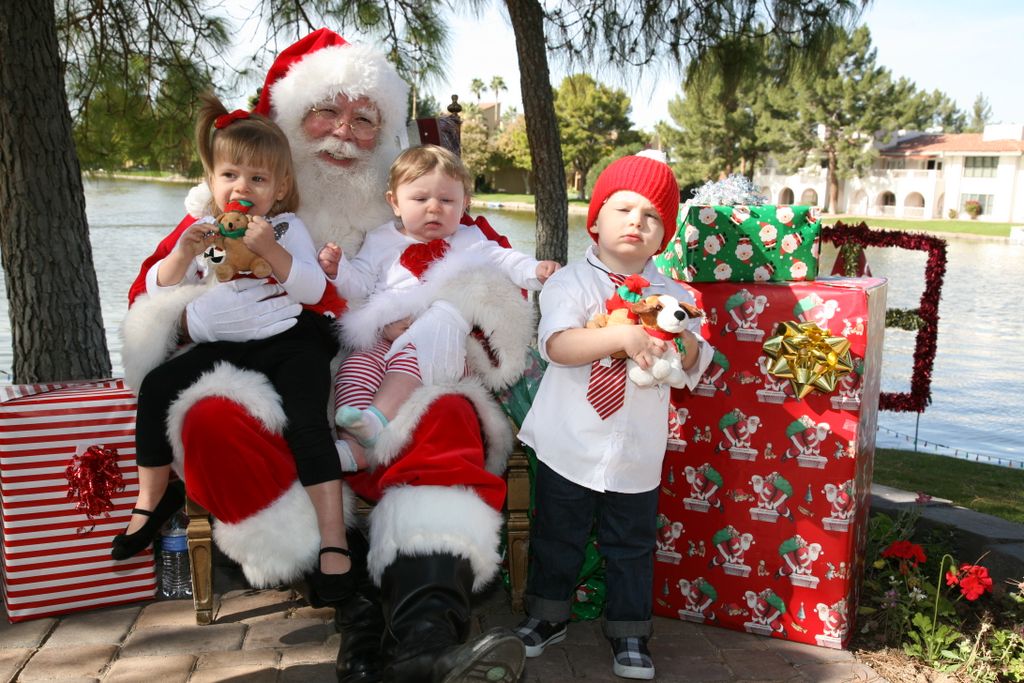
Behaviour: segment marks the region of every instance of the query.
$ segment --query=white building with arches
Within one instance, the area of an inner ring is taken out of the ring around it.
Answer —
[[[904,132],[888,144],[880,146],[877,164],[866,176],[851,178],[840,182],[839,198],[833,212],[869,216],[889,216],[901,218],[945,218],[953,211],[965,219],[964,202],[974,199],[982,205],[980,220],[1024,223],[1024,126],[1013,124],[986,125],[983,133],[939,134]],[[822,205],[826,191],[826,169],[810,166],[792,175],[783,175],[770,168],[755,174],[754,181],[773,203]]]

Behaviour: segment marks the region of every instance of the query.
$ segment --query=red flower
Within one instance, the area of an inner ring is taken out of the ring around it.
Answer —
[[[894,558],[912,561],[915,567],[926,561],[926,557],[921,546],[906,540],[900,540],[892,543],[882,551],[882,557],[887,558]]]
[[[953,586],[959,584],[959,578],[957,574],[952,571],[947,571],[946,576],[946,582],[947,586]]]
[[[969,601],[973,601],[979,598],[986,592],[991,592],[993,583],[992,579],[989,575],[987,568],[979,565],[962,564],[960,568],[959,577],[959,585],[963,595]]]

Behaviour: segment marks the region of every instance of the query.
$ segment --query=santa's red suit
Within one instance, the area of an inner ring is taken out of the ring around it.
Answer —
[[[352,489],[377,503],[370,518],[369,570],[376,583],[382,584],[390,634],[397,636],[407,611],[410,628],[420,628],[438,609],[413,605],[406,599],[431,573],[423,563],[407,571],[399,566],[409,558],[441,557],[454,562],[450,569],[438,568],[436,573],[461,575],[476,590],[496,575],[505,483],[501,475],[513,443],[509,422],[488,391],[522,373],[532,329],[532,309],[512,283],[478,268],[457,284],[461,295],[454,304],[470,324],[480,329],[491,348],[471,340],[467,358],[477,376],[450,386],[423,387],[415,393],[387,427],[369,456],[373,469],[347,479]],[[298,481],[293,459],[280,433],[284,420],[278,395],[263,375],[222,364],[181,394],[171,410],[167,428],[175,451],[174,469],[185,479],[188,494],[214,516],[213,538],[224,553],[239,563],[252,586],[267,586],[296,580],[315,566],[320,545],[313,507]],[[272,116],[290,138],[302,200],[298,214],[306,223],[318,247],[332,241],[354,254],[366,231],[380,225],[390,212],[383,198],[387,167],[404,145],[407,87],[379,52],[350,44],[323,28],[285,50],[271,69],[255,111]],[[215,285],[193,285],[153,292],[147,290],[146,273],[171,251],[191,219],[186,218],[144,263],[132,290],[123,331],[126,382],[136,387],[147,372],[177,351],[181,319],[187,305]],[[369,199],[345,185],[350,168],[336,174],[319,160],[300,126],[309,108],[340,95],[373,101],[382,118],[369,181],[377,190]],[[468,622],[456,627],[463,642],[468,634]],[[404,647],[400,641],[389,656],[400,656]]]

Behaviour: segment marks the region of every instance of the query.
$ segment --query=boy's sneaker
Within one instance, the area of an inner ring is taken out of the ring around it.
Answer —
[[[546,647],[564,640],[567,632],[567,622],[551,622],[528,617],[514,629],[516,636],[524,642],[526,658],[532,658],[541,655]]]
[[[647,644],[647,638],[635,637],[611,638],[610,640],[614,655],[613,666],[613,671],[617,676],[625,678],[649,680],[655,677],[655,668]]]

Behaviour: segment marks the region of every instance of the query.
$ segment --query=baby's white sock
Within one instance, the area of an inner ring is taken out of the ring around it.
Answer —
[[[346,441],[339,439],[335,443],[341,466],[342,472],[356,472],[360,470],[359,464],[353,454],[349,445]]]
[[[364,410],[350,406],[341,406],[336,413],[336,424],[352,434],[363,447],[371,447],[388,422],[387,418],[376,408],[371,406]]]

